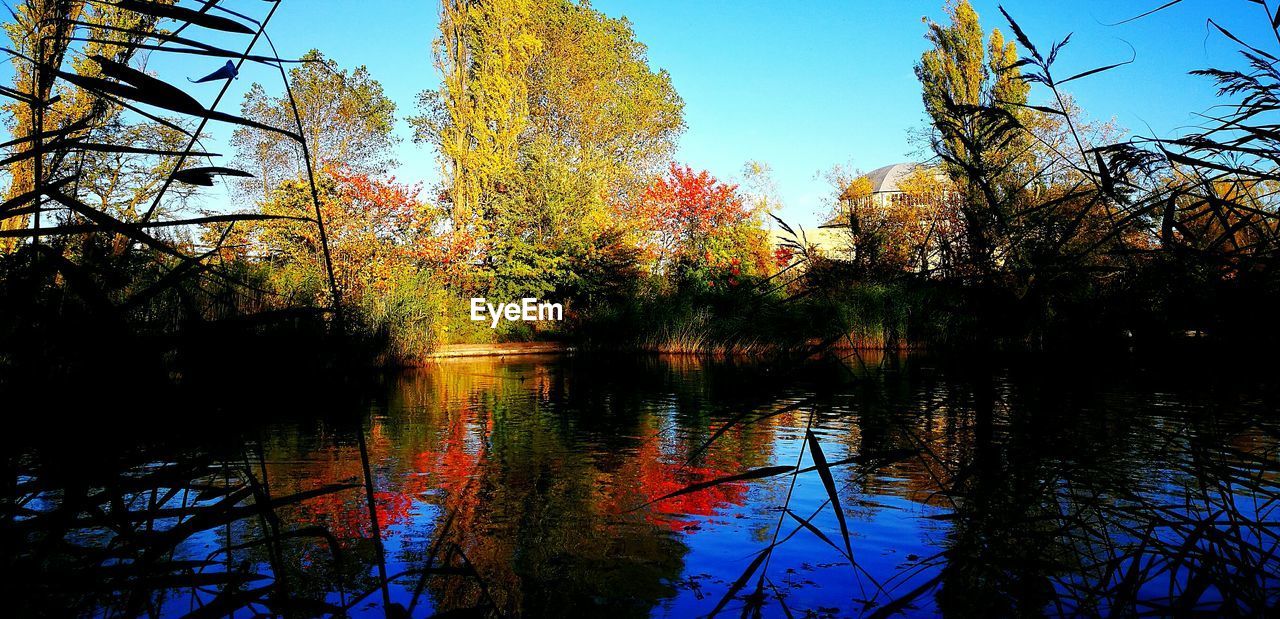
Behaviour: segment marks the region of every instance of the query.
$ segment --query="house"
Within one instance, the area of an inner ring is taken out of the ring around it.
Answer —
[[[805,229],[803,242],[819,254],[833,260],[851,261],[855,259],[854,235],[851,231],[851,214],[860,213],[860,224],[883,229],[887,226],[896,231],[892,242],[905,269],[923,273],[939,268],[942,259],[940,242],[944,235],[950,234],[952,225],[948,220],[944,203],[954,190],[949,177],[939,167],[913,162],[903,162],[880,167],[857,178],[867,183],[858,183],[855,196],[842,196],[834,213],[816,229]],[[904,206],[923,209],[904,220]],[[913,225],[910,231],[901,227],[904,221],[911,221]],[[774,246],[786,244],[783,238],[773,238]]]
[[[903,189],[905,182],[920,170],[930,171],[923,164],[904,162],[889,165],[873,170],[862,176],[870,182],[870,195],[861,199],[859,206],[869,204],[882,207],[888,206],[902,200],[912,199]],[[848,226],[847,209],[851,206],[842,199],[841,212],[823,224],[822,228],[839,228]],[[942,172],[934,170],[935,177],[943,178]]]

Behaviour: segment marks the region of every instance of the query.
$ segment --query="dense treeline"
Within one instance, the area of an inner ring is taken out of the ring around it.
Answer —
[[[928,24],[930,47],[916,67],[930,124],[925,134],[935,166],[917,170],[888,204],[869,202],[865,182],[845,177],[836,186],[851,249],[848,258],[835,266],[846,282],[877,282],[894,288],[909,337],[961,346],[1069,346],[1137,338],[1150,346],[1189,336],[1211,336],[1221,340],[1268,340],[1269,334],[1256,332],[1263,316],[1278,306],[1274,262],[1277,249],[1276,150],[1272,102],[1278,85],[1271,53],[1245,43],[1224,28],[1218,32],[1242,46],[1243,69],[1195,71],[1216,81],[1227,112],[1211,114],[1208,126],[1175,138],[1126,137],[1112,123],[1092,121],[1067,92],[1071,83],[1123,67],[1123,62],[1065,76],[1054,70],[1059,54],[1070,55],[1069,36],[1052,45],[1036,45],[1009,14],[1004,15],[1016,44],[996,29],[986,35],[970,3],[962,1],[947,4],[948,24]],[[1249,9],[1273,31],[1279,23],[1264,5]]]
[[[892,195],[878,194],[865,175],[833,171],[833,242],[811,242],[807,231],[770,219],[780,206],[766,164],[748,161],[738,179],[721,179],[672,159],[684,126],[683,103],[666,72],[652,68],[629,23],[570,0],[443,1],[433,51],[441,84],[421,93],[413,111],[402,110],[365,67],[344,67],[315,49],[295,59],[278,57],[263,36],[277,5],[253,17],[204,3],[25,0],[7,24],[14,82],[0,91],[8,99],[7,190],[0,218],[4,287],[0,331],[5,368],[120,367],[119,358],[135,355],[159,373],[239,363],[246,345],[264,365],[333,349],[379,363],[409,363],[442,343],[559,337],[601,347],[691,351],[778,351],[813,345],[1041,347],[1129,338],[1158,342],[1186,333],[1245,338],[1275,302],[1275,132],[1269,119],[1277,83],[1269,52],[1242,42],[1243,69],[1203,71],[1233,107],[1197,133],[1166,139],[1128,137],[1110,123],[1093,121],[1066,92],[1077,79],[1103,79],[1107,66],[1062,78],[1053,68],[1066,43],[1038,47],[1008,15],[1008,31],[985,30],[968,2],[949,2],[946,23],[927,24],[929,49],[915,66],[929,123],[920,133],[929,156]],[[569,320],[560,325],[503,324],[498,330],[469,320],[470,297],[547,299],[565,303]],[[396,180],[396,123],[407,116],[415,141],[439,154],[442,182],[432,188]],[[246,64],[280,79],[252,84],[235,114],[215,111]],[[234,162],[220,165],[200,137],[210,122],[234,125]],[[172,53],[205,78],[190,86],[145,68],[150,57]],[[202,189],[220,181],[232,203],[211,208]],[[211,31],[240,38],[242,49],[227,49],[205,41]]]

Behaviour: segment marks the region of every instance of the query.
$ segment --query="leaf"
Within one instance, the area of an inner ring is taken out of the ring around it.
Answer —
[[[22,205],[44,194],[44,189],[51,187],[57,189],[75,180],[72,176],[51,182],[39,188],[24,193],[9,199],[0,204],[0,213],[4,213]]]
[[[704,482],[695,483],[653,500],[630,511],[671,498],[695,492],[727,483],[765,478],[795,471],[795,466],[772,466],[754,469],[743,473],[727,476]]]
[[[99,65],[104,74],[132,85],[139,92],[134,98],[147,103],[175,111],[191,114],[203,114],[205,107],[190,95],[175,86],[126,65],[95,54],[88,57]]]
[[[267,214],[259,213],[242,213],[240,214],[230,214],[206,216],[177,220],[139,223],[135,225],[141,228],[169,227],[191,225],[201,225],[211,223],[223,223],[243,221],[288,220],[307,222],[313,221],[306,217]]]
[[[779,605],[787,619],[794,619],[794,616],[786,603],[786,597],[777,588],[771,579],[767,579],[770,587],[773,591],[775,597],[779,604]]]
[[[1207,160],[1194,158],[1161,148],[1164,155],[1172,162],[1192,167],[1201,167],[1215,170],[1229,174],[1238,174],[1240,170],[1229,165],[1222,164]],[[1266,173],[1258,171],[1253,174],[1262,179],[1276,181],[1280,181],[1280,175]]]
[[[167,97],[126,84],[122,84],[108,80],[59,71],[55,71],[58,76],[93,93],[101,95],[112,95],[137,101],[181,113],[249,127],[283,135],[301,143],[302,137],[295,133],[220,111],[205,109],[197,103],[198,109],[189,106],[193,99],[188,102]]]
[[[183,7],[159,4],[140,0],[118,0],[115,4],[120,8],[155,17],[171,19],[215,30],[240,34],[254,34],[253,30],[237,21],[227,18],[211,15]]]
[[[0,238],[28,237],[67,234],[78,234],[107,231],[120,232],[120,227],[130,227],[142,229],[173,227],[214,223],[227,223],[243,221],[288,220],[311,222],[310,218],[296,216],[276,215],[255,213],[230,214],[207,216],[175,220],[128,223],[122,221],[117,224],[72,224],[48,227],[7,230],[0,231]],[[65,203],[60,197],[57,201]]]
[[[228,80],[235,79],[238,75],[238,69],[236,65],[232,60],[228,60],[222,67],[198,79],[187,78],[189,82],[197,84],[221,80]]]
[[[895,599],[879,608],[869,616],[872,619],[881,619],[895,615],[904,610],[916,599],[937,585],[942,580],[942,576],[938,575],[900,597]]]
[[[34,105],[38,103],[36,98],[8,87],[0,86],[0,94],[23,102],[29,105]]]
[[[824,542],[829,545],[839,553],[844,554],[844,550],[840,548],[825,534],[819,529],[809,520],[802,517],[795,513],[787,507],[784,512],[795,520],[804,528]]]
[[[154,155],[162,157],[178,157],[184,155],[194,157],[220,157],[219,153],[213,152],[162,151],[155,148],[143,148],[134,146],[112,145],[104,145],[104,143],[90,142],[70,141],[66,142],[53,142],[46,146],[45,152],[62,150],[104,152],[126,152],[135,155]],[[16,162],[31,159],[36,156],[36,150],[29,150],[7,157],[0,161],[0,166],[12,164]]]
[[[267,579],[269,577],[258,574],[243,574],[227,572],[209,572],[211,573],[170,574],[151,576],[134,579],[119,583],[115,588],[121,589],[154,590],[159,590],[195,587],[208,587],[220,585],[239,585],[249,582]]]
[[[201,114],[206,118],[249,127],[283,135],[301,143],[304,139],[298,134],[293,132],[250,120],[227,113],[214,110],[207,110]]]
[[[135,43],[134,47],[138,50],[157,51],[180,54],[237,59],[274,66],[275,63],[289,63],[293,64],[305,62],[299,59],[284,59],[279,57],[250,54],[246,55],[243,51],[235,51],[210,45],[200,41],[169,34],[164,36],[166,45]],[[122,28],[109,28],[110,30],[140,37],[150,36],[155,33],[146,30]],[[79,37],[74,39],[82,42],[104,44],[118,44],[117,40],[92,37]],[[79,26],[104,27],[100,24],[89,24],[74,20],[58,19],[57,21]],[[193,49],[175,47],[171,44],[186,45]]]
[[[732,585],[713,610],[708,615],[709,618],[717,615],[737,594],[746,584],[759,568],[764,561],[772,553],[773,545],[759,552],[754,560],[748,565],[746,569]]]
[[[121,145],[75,141],[66,144],[66,147],[75,150],[118,153],[141,154],[169,157],[185,156],[194,157],[221,157],[221,154],[194,151],[164,150],[141,147],[136,147]]]
[[[54,129],[35,135],[29,135],[11,140],[0,145],[0,148],[8,148],[20,144],[34,141],[38,139],[45,139],[57,137],[65,137],[89,127],[94,119],[92,115],[86,115],[85,117],[73,123],[60,128]]]
[[[1079,79],[1103,72],[1132,63],[1135,59],[1129,59],[1131,60],[1095,68],[1090,70],[1079,73],[1064,79],[1055,81],[1055,85],[1061,85]]]
[[[997,102],[1004,105],[1012,105],[1029,109],[1031,109],[1045,113],[1063,116],[1066,118],[1067,114],[1060,110],[1051,107],[1035,105],[1023,103],[1002,101]]]
[[[1111,24],[1106,24],[1104,25],[1113,26],[1120,25],[1141,19],[1181,3],[1182,0],[1172,0],[1165,3],[1165,4],[1136,16]]]
[[[814,463],[830,500],[838,522],[848,555],[852,559],[853,555],[847,523],[841,505],[831,470],[824,453],[816,437],[811,429],[806,431],[806,437]]]
[[[691,453],[688,459],[690,462],[714,443],[721,436],[732,427],[743,422],[753,412],[748,410],[727,421],[714,431],[710,437]],[[796,410],[811,402],[815,398],[811,397],[767,413],[763,413],[750,422],[755,423]]]
[[[882,466],[897,462],[919,454],[918,450],[902,448],[875,453],[860,454],[829,463],[827,468],[833,468],[850,464],[858,464],[862,465],[871,464]],[[817,465],[797,470],[798,475],[818,470]]]
[[[1246,43],[1242,40],[1210,18],[1207,22],[1212,25],[1224,35],[1238,44],[1252,51],[1273,61],[1278,60],[1275,56]]]
[[[173,174],[173,180],[189,184],[203,186],[213,186],[213,176],[232,176],[246,178],[254,178],[253,174],[231,168],[212,166],[208,167],[194,167],[181,170]]]
[[[946,513],[941,513],[925,515],[919,517],[931,520],[942,521],[950,521],[958,519],[959,515],[954,512],[944,512]]]

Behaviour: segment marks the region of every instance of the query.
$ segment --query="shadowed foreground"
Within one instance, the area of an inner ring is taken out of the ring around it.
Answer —
[[[189,428],[108,440],[81,436],[70,423],[6,448],[3,506],[5,603],[24,615],[226,616],[239,609],[292,615],[424,615],[461,608],[492,616],[690,616],[758,609],[767,614],[847,616],[935,613],[958,615],[1168,613],[1258,614],[1280,601],[1274,506],[1279,495],[1273,398],[1245,376],[1191,381],[1182,373],[1085,361],[1049,368],[1036,358],[992,364],[866,356],[810,368],[801,380],[778,380],[774,370],[688,359],[513,358],[451,361],[391,378],[370,401],[280,405],[225,428]]]

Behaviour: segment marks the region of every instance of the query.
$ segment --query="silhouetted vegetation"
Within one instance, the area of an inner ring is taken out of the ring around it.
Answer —
[[[1040,45],[1005,11],[1008,33],[985,31],[968,1],[947,2],[948,24],[927,23],[928,49],[917,64],[932,159],[882,193],[866,175],[835,169],[826,246],[781,219],[767,164],[749,162],[737,183],[673,161],[685,106],[665,71],[652,69],[630,23],[571,0],[444,0],[434,52],[441,85],[420,95],[413,139],[438,151],[444,180],[430,189],[391,178],[397,106],[365,67],[344,68],[318,50],[283,58],[267,35],[280,1],[231,8],[213,0],[22,0],[6,24],[14,83],[1,87],[11,138],[2,146],[8,182],[0,209],[0,396],[17,411],[3,450],[3,603],[21,615],[198,616],[452,613],[479,616],[645,614],[691,590],[701,613],[855,614],[878,617],[916,611],[975,616],[1202,613],[1260,615],[1278,604],[1276,433],[1268,377],[1183,376],[1156,362],[1153,385],[1114,387],[1140,367],[1106,368],[1106,390],[1035,360],[997,356],[1014,350],[1220,351],[1277,344],[1266,320],[1278,309],[1280,45],[1247,41],[1209,19],[1213,31],[1240,46],[1240,67],[1199,69],[1224,103],[1184,136],[1132,136],[1089,116],[1068,93],[1077,80],[1103,79],[1126,61],[1061,76],[1071,37]],[[768,360],[761,367],[587,355],[577,365],[480,366],[376,383],[374,367],[416,365],[442,344],[544,339],[571,341],[584,351],[694,353]],[[693,533],[730,513],[751,523],[751,549],[728,576],[684,572]],[[563,324],[485,326],[469,320],[468,298],[562,300],[569,316]],[[909,506],[898,526],[933,534],[932,556],[869,557],[859,527]],[[831,557],[848,609],[797,603],[797,555]],[[237,114],[220,110],[233,80],[255,68],[272,79],[251,86]],[[867,350],[966,353],[964,364],[936,366]],[[234,127],[232,164],[211,151],[210,124]],[[1280,43],[1280,12],[1254,1],[1249,4]],[[149,69],[151,58],[179,59],[187,81]],[[55,446],[62,420],[86,424],[70,448]],[[1170,386],[1203,377],[1204,393]],[[232,203],[206,207],[219,186]]]

